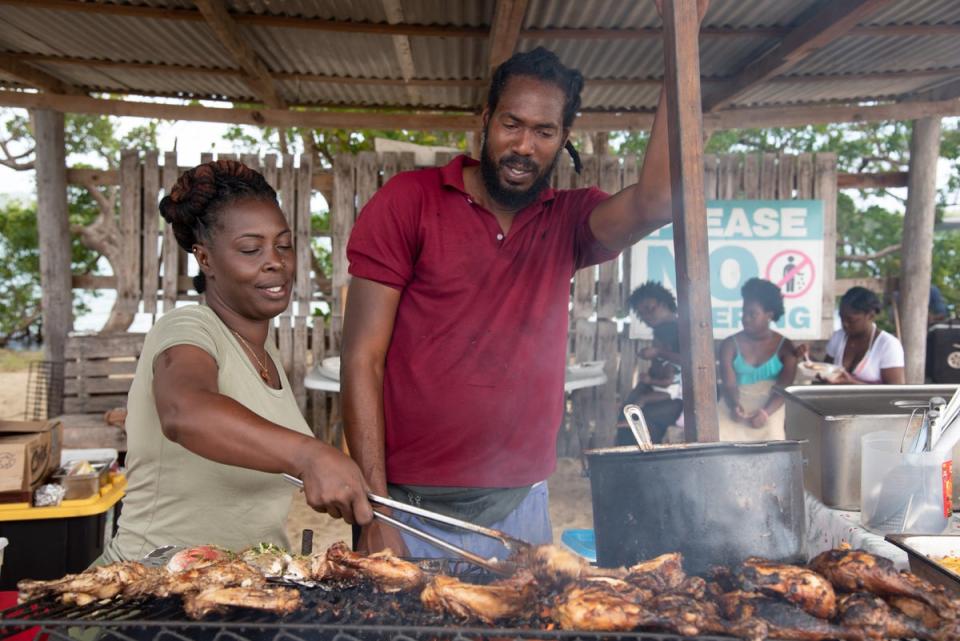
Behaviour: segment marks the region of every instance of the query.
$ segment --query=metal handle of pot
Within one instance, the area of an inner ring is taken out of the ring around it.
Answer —
[[[633,404],[624,406],[624,415],[637,442],[640,449],[644,451],[650,451],[654,449],[654,445],[641,408]]]

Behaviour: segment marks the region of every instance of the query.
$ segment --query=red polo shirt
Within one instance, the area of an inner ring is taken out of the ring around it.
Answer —
[[[545,190],[536,202],[517,213],[508,234],[504,235],[492,213],[473,202],[463,186],[463,167],[477,162],[461,155],[446,166],[399,174],[382,187],[361,211],[347,246],[350,274],[402,290],[386,364],[384,386],[386,471],[388,482],[431,486],[516,487],[547,479],[555,467],[556,437],[561,424],[571,282],[575,270],[617,257],[595,239],[588,225],[589,213],[608,196],[597,189]]]

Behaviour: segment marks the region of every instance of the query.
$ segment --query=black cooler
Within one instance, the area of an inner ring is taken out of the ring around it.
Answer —
[[[960,383],[960,319],[952,319],[945,322],[936,324],[929,329],[927,339],[926,375],[935,383]]]

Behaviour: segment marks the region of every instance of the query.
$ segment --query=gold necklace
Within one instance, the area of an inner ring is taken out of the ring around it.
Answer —
[[[241,342],[248,352],[252,355],[256,362],[259,374],[262,380],[266,383],[270,383],[270,375],[269,371],[245,338],[235,330],[231,328],[231,330],[234,334]]]

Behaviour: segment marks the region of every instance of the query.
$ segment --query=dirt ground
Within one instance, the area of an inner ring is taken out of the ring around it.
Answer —
[[[11,372],[0,372],[0,420],[17,420],[24,418],[25,402],[28,378],[28,374],[26,370]]]
[[[581,465],[578,459],[559,459],[556,472],[549,478],[550,509],[555,543],[559,542],[562,531],[566,529],[593,528],[589,479],[581,475]],[[349,542],[351,537],[350,527],[338,520],[334,520],[324,514],[316,513],[306,505],[300,493],[295,495],[287,525],[287,532],[293,549],[299,552],[302,530],[313,529],[314,550],[321,550],[340,540]]]

